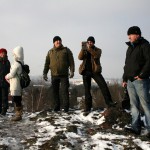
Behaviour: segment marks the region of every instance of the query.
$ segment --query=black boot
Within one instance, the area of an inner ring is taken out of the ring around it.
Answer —
[[[64,112],[68,112],[69,110],[68,106],[67,108],[66,106],[64,109]]]
[[[83,111],[83,115],[86,116],[91,112],[92,104],[92,100],[91,99],[87,99],[86,101],[85,99],[85,107]]]
[[[56,112],[60,111],[60,105],[55,105],[54,110],[54,112]]]
[[[7,111],[7,108],[2,108],[1,115],[5,116]]]
[[[68,112],[69,110],[69,100],[66,101],[65,99],[64,104],[64,112]]]
[[[85,99],[85,105],[84,112],[86,112],[87,110],[87,112],[91,111],[92,105],[92,99],[91,98],[89,99]]]
[[[141,129],[138,129],[136,130],[132,128],[134,127],[128,126],[124,128],[125,131],[131,133],[138,135],[142,134],[141,133]]]

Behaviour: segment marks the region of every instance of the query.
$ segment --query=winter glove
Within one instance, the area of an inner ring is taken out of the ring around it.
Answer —
[[[48,79],[47,74],[44,74],[43,77],[43,78],[46,82]]]
[[[72,78],[74,77],[74,72],[70,72],[70,73],[69,77]]]

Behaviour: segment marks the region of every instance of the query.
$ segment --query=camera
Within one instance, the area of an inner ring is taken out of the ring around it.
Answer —
[[[82,43],[82,49],[85,50],[87,49],[87,43],[88,42],[84,41]]]

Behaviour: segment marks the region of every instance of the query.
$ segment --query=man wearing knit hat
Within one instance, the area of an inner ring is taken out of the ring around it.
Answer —
[[[112,107],[116,105],[117,104],[113,102],[108,88],[106,83],[101,73],[102,69],[100,62],[101,53],[102,53],[101,49],[97,48],[94,44],[95,44],[95,40],[94,37],[90,36],[87,40],[87,42],[85,46],[83,46],[78,56],[79,60],[83,60],[82,64],[80,65],[79,72],[83,77],[83,81],[85,90],[85,110],[84,108],[85,113],[91,111],[92,105],[92,97],[90,92],[91,86],[91,78],[93,78],[98,85],[101,90],[105,100],[105,104],[106,103],[108,107]]]
[[[9,83],[5,80],[5,76],[8,72],[9,74],[10,68],[10,63],[7,57],[7,50],[3,48],[1,48],[0,51],[0,113],[1,115],[5,115],[7,111],[8,107],[8,95]]]
[[[142,37],[141,36],[141,32],[140,28],[136,26],[133,26],[128,29],[127,33],[129,40],[130,41],[125,43],[128,45],[128,49],[127,49],[125,62],[123,78],[123,87],[127,86],[128,93],[129,93],[131,109],[132,117],[132,122],[131,126],[129,126],[125,127],[125,130],[132,133],[139,135],[140,135],[141,131],[141,125],[140,114],[141,114],[140,110],[140,106],[142,106],[145,115],[146,127],[146,128],[148,132],[147,137],[149,137],[150,139],[150,105],[149,88],[150,80],[149,82],[150,72],[150,45],[148,41]]]
[[[51,70],[51,80],[53,91],[55,103],[54,111],[60,111],[60,106],[59,89],[61,84],[62,97],[63,101],[64,109],[65,112],[68,112],[69,108],[69,90],[68,92],[69,87],[69,83],[68,74],[70,78],[73,78],[74,74],[74,68],[75,68],[74,64],[74,60],[73,55],[70,49],[62,45],[62,41],[60,37],[59,36],[55,36],[53,39],[53,41],[54,45],[52,49],[49,50],[47,55],[46,57],[44,69],[43,73],[43,77],[46,82],[48,78],[47,75],[48,71]],[[70,73],[69,71],[70,69]]]

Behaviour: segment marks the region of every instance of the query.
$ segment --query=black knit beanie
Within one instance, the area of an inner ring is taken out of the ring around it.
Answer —
[[[59,36],[55,36],[53,39],[53,43],[56,41],[62,41],[60,37]]]
[[[90,41],[94,43],[95,45],[95,40],[93,36],[89,36],[91,37],[88,37],[87,42]]]
[[[139,27],[137,26],[133,26],[129,28],[127,32],[127,35],[134,34],[136,34],[141,36],[141,31]]]

